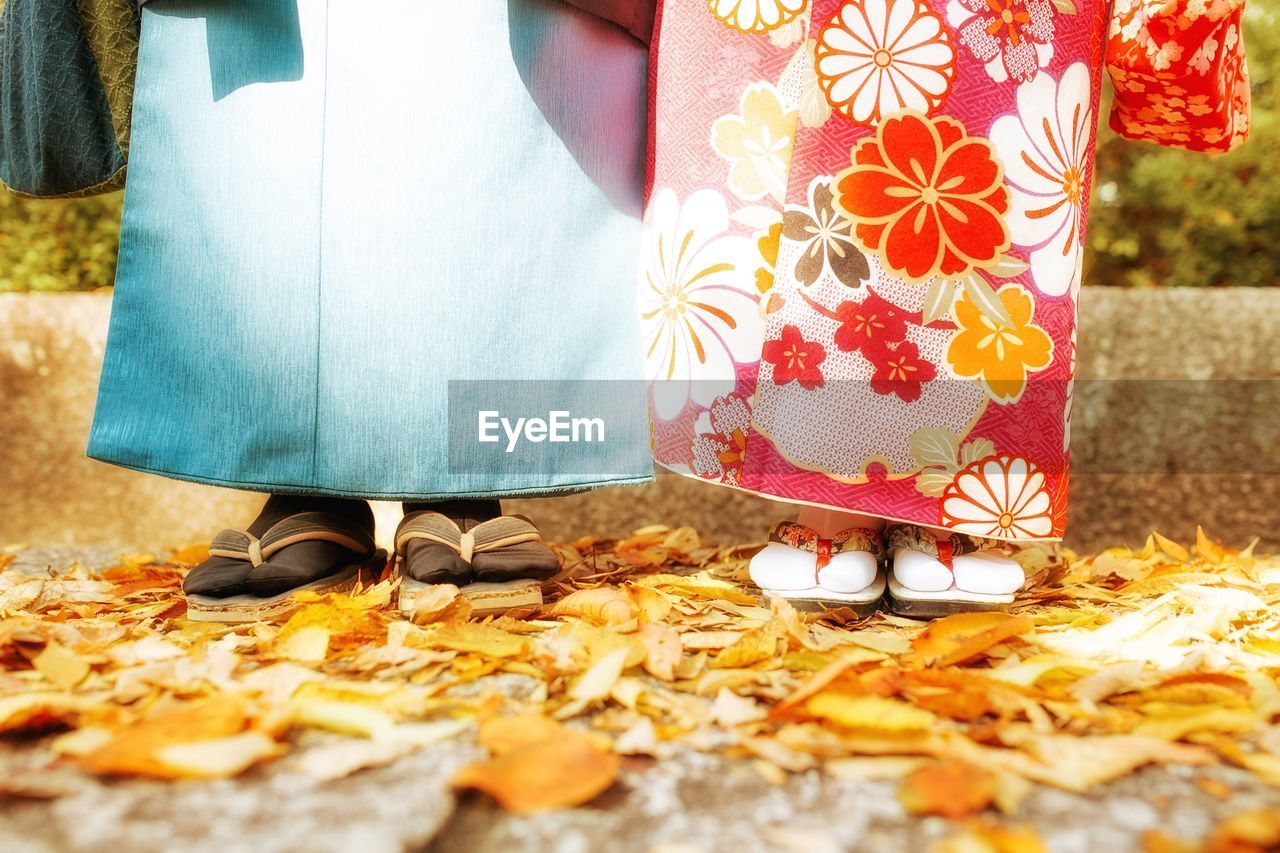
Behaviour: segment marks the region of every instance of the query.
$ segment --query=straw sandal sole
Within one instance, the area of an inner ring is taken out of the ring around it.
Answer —
[[[462,596],[471,605],[473,615],[501,614],[517,608],[542,606],[543,600],[540,582],[531,578],[500,583],[478,582],[459,587]],[[418,581],[402,575],[397,606],[403,615],[411,616],[415,610],[420,597],[436,585]]]

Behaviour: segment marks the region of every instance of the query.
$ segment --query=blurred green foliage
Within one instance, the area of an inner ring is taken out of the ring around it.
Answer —
[[[1101,110],[1095,182],[1088,235],[1086,283],[1125,286],[1272,286],[1280,284],[1280,0],[1250,0],[1245,31],[1254,98],[1252,139],[1234,152],[1216,157],[1121,140],[1107,128],[1107,103]],[[113,283],[122,194],[79,200],[34,201],[16,198],[0,188],[0,291],[92,290]]]
[[[17,197],[0,187],[0,291],[84,291],[109,286],[114,282],[122,193],[75,200],[31,200]]]

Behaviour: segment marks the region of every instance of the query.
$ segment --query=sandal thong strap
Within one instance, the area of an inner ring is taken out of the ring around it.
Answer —
[[[285,518],[275,524],[259,538],[244,530],[226,529],[215,535],[210,547],[209,555],[246,561],[256,568],[281,549],[304,541],[330,541],[362,556],[370,556],[377,550],[372,533],[348,517],[334,513],[318,512],[303,512]]]
[[[404,558],[408,542],[415,540],[433,541],[451,548],[468,564],[475,554],[530,542],[541,542],[541,534],[529,520],[516,516],[500,516],[483,522],[464,533],[453,520],[440,513],[425,511],[405,516],[396,533],[395,546],[397,557]]]
[[[880,534],[874,530],[856,527],[848,528],[837,533],[829,539],[821,537],[816,531],[806,525],[793,521],[785,521],[775,524],[770,533],[769,541],[817,554],[817,569],[825,568],[833,555],[846,552],[869,552],[879,560],[883,555],[883,546]]]
[[[903,548],[927,554],[936,558],[949,569],[953,569],[953,557],[982,552],[1002,552],[1003,548],[998,540],[980,538],[956,532],[943,536],[927,528],[915,525],[897,524],[889,527],[886,532],[886,546],[889,551]]]

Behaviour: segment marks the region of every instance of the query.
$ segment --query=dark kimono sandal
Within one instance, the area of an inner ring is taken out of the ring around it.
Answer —
[[[920,591],[909,588],[898,581],[891,569],[888,584],[888,598],[890,610],[895,614],[916,618],[933,618],[967,612],[1004,610],[1014,601],[1015,593],[991,594],[970,592],[958,589],[953,582],[949,589],[938,591]],[[996,540],[983,539],[960,533],[952,533],[948,536],[940,536],[933,531],[916,525],[898,524],[888,526],[885,531],[886,549],[891,562],[898,548],[924,553],[938,560],[949,570],[954,570],[953,559],[957,556],[980,553],[1004,554],[1003,546]]]
[[[817,612],[835,609],[851,609],[861,618],[875,614],[886,588],[885,573],[882,566],[884,554],[881,536],[877,531],[865,528],[849,528],[841,531],[829,539],[823,538],[812,528],[795,521],[784,521],[775,524],[770,533],[769,540],[815,555],[814,584],[810,589],[790,590],[765,590],[770,594],[785,598],[799,610]],[[832,556],[853,552],[871,553],[879,567],[875,577],[867,587],[855,592],[838,592],[827,588],[821,583],[823,569],[829,566]]]
[[[245,623],[280,616],[295,608],[294,595],[303,590],[319,593],[348,593],[355,588],[362,572],[372,577],[380,573],[387,564],[387,552],[376,548],[371,531],[344,515],[322,512],[303,512],[285,518],[268,529],[260,539],[244,530],[227,529],[217,534],[210,547],[210,556],[241,560],[249,564],[249,584],[271,589],[286,587],[283,591],[269,595],[240,594],[224,597],[187,593],[188,619],[195,621]],[[318,579],[309,567],[271,559],[293,546],[305,542],[331,542],[350,552],[350,559],[339,562]]]
[[[543,601],[540,581],[558,574],[560,567],[557,555],[542,542],[540,533],[530,521],[520,516],[500,516],[480,523],[464,532],[453,519],[433,511],[421,511],[405,516],[397,530],[395,540],[397,574],[400,579],[398,606],[403,614],[413,614],[420,597],[432,587],[444,583],[457,584],[476,614],[502,613],[518,607],[540,606]],[[426,546],[410,547],[415,541],[423,542]]]

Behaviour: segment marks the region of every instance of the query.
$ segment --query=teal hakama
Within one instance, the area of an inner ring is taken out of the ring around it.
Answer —
[[[646,48],[623,29],[555,0],[376,0],[156,0],[144,6],[125,212],[111,328],[88,454],[100,460],[172,477],[252,490],[392,499],[545,494],[648,479],[651,473],[642,392],[614,407],[610,442],[561,445],[554,454],[513,458],[449,438],[450,380],[574,380],[632,380],[643,372],[634,301],[644,164]],[[505,408],[520,409],[547,392],[528,382],[494,387]]]

